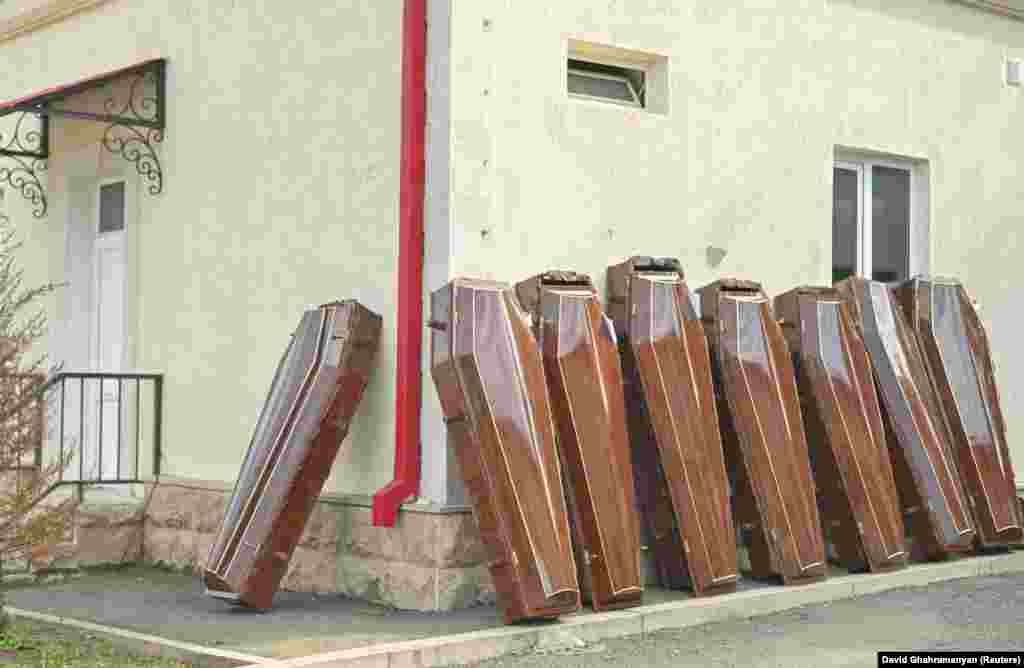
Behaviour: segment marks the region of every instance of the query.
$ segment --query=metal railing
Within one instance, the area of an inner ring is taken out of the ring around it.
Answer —
[[[39,392],[41,399],[38,419],[43,427],[41,441],[35,448],[34,466],[21,466],[17,468],[42,468],[45,448],[53,449],[59,463],[67,460],[69,464],[60,468],[58,477],[29,504],[25,511],[30,511],[61,487],[75,485],[81,500],[85,485],[133,484],[147,482],[140,473],[140,459],[146,442],[152,446],[152,477],[159,477],[162,457],[162,434],[163,374],[86,372],[60,372],[45,382]],[[134,461],[126,474],[123,455],[129,455]],[[105,457],[104,448],[116,448],[112,459],[108,450]],[[104,464],[112,461],[113,471]],[[0,528],[0,536],[6,527]]]
[[[94,372],[61,372],[48,381],[45,389],[48,414],[55,408],[57,416],[47,415],[48,428],[57,427],[56,435],[46,437],[50,448],[55,440],[59,461],[63,461],[70,449],[75,451],[71,466],[62,470],[59,482],[86,484],[127,484],[144,482],[140,467],[144,441],[150,441],[152,448],[152,476],[159,477],[162,454],[162,417],[163,374]],[[133,464],[126,468],[124,458],[133,459]],[[144,426],[147,422],[149,433],[144,435]]]

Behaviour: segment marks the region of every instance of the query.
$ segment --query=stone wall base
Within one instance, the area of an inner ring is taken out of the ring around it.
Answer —
[[[494,603],[494,589],[474,520],[470,512],[419,512],[403,509],[394,528],[374,527],[370,507],[323,499],[316,504],[281,586],[281,590],[343,595],[400,609],[423,611],[444,611]],[[32,562],[38,571],[141,561],[197,575],[202,572],[224,515],[231,491],[223,484],[174,480],[146,484],[144,498],[98,495],[79,507],[71,540],[35,551]],[[641,551],[642,577],[645,585],[655,585],[658,579],[651,551]],[[741,567],[749,567],[742,544],[739,551]]]
[[[445,611],[493,601],[493,587],[484,563],[485,557],[472,516],[467,512],[445,514],[402,510],[395,528],[373,527],[370,508],[321,499],[312,514],[282,583],[282,590],[344,595],[402,609],[425,611]],[[146,519],[141,555],[145,561],[198,574],[203,568],[226,509],[231,490],[213,484],[178,481],[164,481],[146,486]]]
[[[126,497],[83,502],[75,510],[70,531],[61,542],[33,547],[30,557],[31,570],[37,573],[136,562],[141,558],[144,532],[144,505],[141,499]]]

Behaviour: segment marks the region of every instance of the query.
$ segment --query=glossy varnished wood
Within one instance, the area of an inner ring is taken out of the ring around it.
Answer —
[[[885,570],[905,565],[908,554],[905,548],[903,523],[871,366],[863,341],[857,332],[847,307],[834,289],[805,287],[792,290],[775,298],[775,311],[794,356],[807,435],[822,512],[840,561],[850,570]]]
[[[626,400],[631,424],[636,482],[662,585],[677,588],[689,585],[698,596],[733,591],[738,579],[735,532],[730,511],[729,490],[712,383],[709,351],[701,324],[694,311],[678,261],[636,257],[608,269],[608,296],[622,342],[623,364],[628,385],[633,387]]]
[[[535,329],[543,357],[565,479],[581,583],[588,600],[597,611],[637,606],[643,598],[639,559],[640,539],[624,405],[622,374],[614,328],[603,311],[591,280],[587,276],[570,272],[549,272],[519,283],[515,288],[521,304],[534,315]]]
[[[916,559],[942,559],[949,551],[963,551],[970,548],[975,534],[973,523],[949,441],[948,433],[915,336],[889,287],[883,283],[860,278],[848,278],[835,286],[847,304],[863,338],[872,363],[889,441],[898,447],[890,447],[897,489],[913,541],[911,556]]]
[[[1021,542],[1022,524],[1017,501],[1015,482],[984,329],[963,287],[954,279],[922,278],[906,281],[894,291],[916,335],[917,341],[956,455],[959,472],[973,512],[978,542],[984,546],[1006,545]]]
[[[544,376],[543,361],[527,317],[508,284],[457,278],[431,296],[432,374],[455,451],[474,509],[482,539],[490,555],[489,567],[506,623],[529,618],[554,617],[577,610],[581,604],[552,415]]]
[[[257,609],[269,608],[344,438],[367,383],[378,349],[382,319],[355,301],[343,301],[306,311],[277,369],[233,493],[203,573],[208,594]]]
[[[787,585],[814,581],[825,576],[824,545],[792,361],[783,334],[773,315],[769,300],[757,283],[727,279],[701,289],[702,315],[708,325],[721,384],[723,436],[737,472],[737,514],[743,523],[753,525],[753,539],[750,555],[753,574],[758,577],[776,573]]]

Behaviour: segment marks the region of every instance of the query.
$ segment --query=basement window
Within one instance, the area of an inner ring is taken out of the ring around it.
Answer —
[[[569,95],[577,98],[602,101],[637,108],[645,108],[645,71],[626,67],[604,64],[568,58],[567,87]]]

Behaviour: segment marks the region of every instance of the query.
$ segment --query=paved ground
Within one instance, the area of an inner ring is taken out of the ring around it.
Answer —
[[[616,665],[633,668],[691,665],[753,666],[874,666],[877,649],[1024,649],[1024,573],[1007,576],[974,577],[916,589],[906,589],[742,621],[727,621],[703,627],[653,633],[642,639],[610,640],[587,645],[558,633],[548,634],[553,641],[527,654],[484,663],[487,668],[526,668]],[[398,611],[340,597],[290,593],[279,594],[274,609],[266,614],[248,611],[205,596],[198,578],[145,567],[131,567],[110,571],[91,572],[68,582],[4,589],[10,606],[253,655],[284,658],[503,627],[494,606],[438,614]],[[647,589],[644,602],[651,605],[690,597],[687,593]],[[762,589],[772,584],[743,579],[741,589]]]
[[[571,668],[597,666],[618,666],[624,668],[664,668],[680,666],[790,667],[847,666],[876,666],[876,650],[1024,650],[1024,574],[1013,575],[956,580],[925,587],[895,590],[858,599],[808,607],[749,620],[739,620],[682,630],[655,632],[642,639],[616,639],[580,647],[553,647],[521,656],[500,658],[474,665],[484,668]]]
[[[251,611],[205,596],[200,578],[142,566],[132,566],[114,570],[86,572],[82,577],[57,584],[6,587],[7,602],[10,606],[197,644],[273,658],[290,658],[384,643],[432,637],[504,626],[494,605],[435,614],[395,610],[335,595],[321,596],[283,591],[276,596],[273,610],[263,613]],[[645,603],[655,603],[691,598],[691,594],[650,588],[645,591]],[[741,581],[740,590],[763,588],[773,584],[746,579]],[[577,615],[593,614],[587,607]]]
[[[205,596],[200,578],[138,565],[110,571],[87,572],[82,577],[57,584],[6,589],[5,596],[10,606],[173,639],[261,656],[285,658],[363,646],[374,643],[412,639],[491,627],[500,625],[495,607],[480,608],[439,615],[400,611],[339,597],[286,592],[278,593],[273,610],[263,613],[251,611]]]

